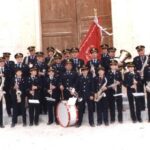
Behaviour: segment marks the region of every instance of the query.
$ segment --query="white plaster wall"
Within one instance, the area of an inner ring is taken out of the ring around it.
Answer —
[[[0,54],[4,51],[8,51],[12,53],[12,57],[13,59],[13,55],[17,52],[23,52],[25,55],[27,52],[26,48],[30,45],[35,45],[39,50],[41,47],[41,42],[40,23],[40,9],[39,0],[0,0]]]
[[[112,20],[113,24],[114,42],[114,46],[115,46],[119,49],[126,49],[130,51],[133,55],[137,55],[135,48],[138,45],[142,44],[146,46],[146,53],[150,52],[150,21],[149,17],[150,13],[150,1],[148,0],[112,0]]]

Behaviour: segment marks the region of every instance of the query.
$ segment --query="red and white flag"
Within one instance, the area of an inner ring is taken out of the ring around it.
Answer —
[[[85,37],[80,46],[79,58],[84,60],[84,61],[86,64],[88,60],[89,61],[91,56],[90,53],[90,49],[93,48],[93,47],[98,49],[98,57],[100,60],[101,53],[100,44],[101,46],[102,36],[102,31],[106,33],[106,34],[110,36],[113,35],[105,30],[107,29],[101,28],[103,27],[99,25],[101,24],[100,17],[99,19],[96,15],[94,18],[94,20],[90,27],[88,32]]]
[[[91,24],[91,25],[88,32],[87,33],[85,37],[80,46],[79,58],[84,60],[85,63],[90,60],[90,49],[93,48],[93,47],[98,49],[99,51],[99,56],[98,54],[99,58],[101,53],[100,46],[101,41],[102,37],[101,34],[101,30],[97,25],[95,21]],[[98,19],[98,24],[100,21],[100,19],[96,18]]]

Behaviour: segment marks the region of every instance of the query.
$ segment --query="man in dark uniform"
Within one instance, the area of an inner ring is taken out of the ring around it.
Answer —
[[[3,53],[3,57],[5,60],[5,67],[4,65],[5,72],[4,70],[5,76],[5,84],[4,88],[5,92],[6,92],[4,96],[5,96],[6,104],[6,108],[8,116],[11,116],[11,112],[12,104],[10,93],[10,84],[13,77],[13,73],[14,63],[13,61],[10,61],[10,55],[12,55],[8,52],[4,52],[6,53]]]
[[[40,112],[46,114],[47,114],[47,101],[45,100],[44,93],[44,80],[48,67],[44,61],[44,53],[42,52],[36,52],[36,55],[37,61],[34,66],[34,67],[38,69],[38,75],[42,83],[42,86],[40,96],[41,109]]]
[[[98,77],[97,75],[94,79],[94,91],[96,100],[94,101],[96,101],[97,111],[97,124],[98,126],[102,124],[104,121],[104,123],[106,126],[109,125],[108,120],[108,101],[106,93],[107,89],[107,79],[105,75],[105,71],[104,67],[99,67],[98,70]],[[103,95],[100,100],[99,98],[99,91],[101,95]]]
[[[141,115],[141,104],[139,100],[139,97],[137,97],[133,96],[133,93],[138,92],[139,92],[140,82],[142,82],[141,79],[140,74],[134,70],[135,65],[131,62],[130,61],[127,65],[129,72],[125,73],[124,78],[124,85],[127,89],[127,94],[129,103],[130,111],[131,118],[134,124],[137,121],[142,122]]]
[[[47,97],[47,101],[48,115],[48,122],[47,124],[49,125],[53,123],[55,117],[55,122],[58,123],[56,116],[56,108],[60,98],[59,80],[57,75],[56,77],[55,75],[55,71],[53,67],[50,67],[48,70],[48,74],[45,79],[45,84],[44,89],[45,87],[44,91],[45,89],[45,96]]]
[[[23,61],[23,54],[21,53],[16,53],[14,57],[15,57],[16,61],[16,62],[13,68],[13,75],[15,75],[16,68],[17,69],[21,69],[22,71],[22,73],[23,77],[27,77],[29,74],[29,69],[28,65],[24,64]]]
[[[54,62],[52,66],[55,70],[55,75],[58,76],[60,76],[63,72],[64,74],[65,69],[63,64],[62,63],[62,55],[59,53],[57,53],[54,57]]]
[[[150,63],[149,61],[148,66],[145,67],[144,72],[144,82],[146,87],[147,95],[147,101],[148,115],[148,122],[150,122]]]
[[[118,62],[115,60],[111,60],[110,65],[110,69],[107,73],[106,78],[107,76],[107,82],[108,80],[107,86],[108,90],[107,91],[107,98],[109,103],[110,113],[110,119],[111,123],[114,123],[115,121],[115,109],[116,107],[117,106],[118,115],[118,119],[119,123],[122,123],[123,121],[123,117],[122,110],[123,112],[122,96],[118,96],[116,97],[113,95],[122,93],[122,77],[121,73],[118,69]],[[116,105],[115,107],[115,102],[116,104]],[[113,85],[115,86],[112,86]]]
[[[33,67],[34,68],[30,68],[30,75],[27,80],[27,95],[29,103],[29,118],[30,124],[28,125],[33,126],[33,122],[36,126],[39,124],[39,120],[40,106],[40,91],[42,87],[41,85],[41,81],[37,74],[38,74],[37,72],[37,68]]]
[[[112,47],[108,48],[108,56],[107,57],[103,57],[101,61],[102,61],[102,66],[105,68],[106,74],[110,68],[110,64],[111,60],[113,60],[115,57],[116,48]]]
[[[145,50],[145,46],[144,45],[140,45],[136,47],[136,49],[138,53],[139,56],[136,56],[133,60],[133,62],[135,66],[136,71],[140,73],[142,79],[143,77],[143,72],[141,72],[142,67],[145,61],[146,61]],[[145,97],[142,97],[138,100],[141,102],[141,110],[145,110]],[[142,80],[141,85],[139,88],[141,89],[139,89],[140,91],[138,92],[144,92],[144,80],[143,82]]]
[[[109,45],[108,44],[104,44],[99,47],[102,49],[101,60],[101,61],[106,57],[108,57],[108,51]]]
[[[72,97],[70,90],[70,88],[74,88],[75,86],[76,81],[77,77],[77,73],[73,71],[72,72],[73,65],[72,67],[72,62],[69,58],[67,61],[66,59],[65,66],[65,71],[60,77],[60,84],[59,82],[61,92],[61,96],[62,100],[67,100],[71,97]]]
[[[62,51],[63,57],[62,64],[64,65],[65,64],[66,60],[71,59],[71,58],[70,54],[71,50],[67,48],[63,50]]]
[[[71,49],[71,58],[73,59],[71,59],[73,63],[73,70],[77,72],[78,74],[79,72],[79,68],[80,68],[84,65],[84,61],[83,60],[78,58],[79,50],[79,49],[75,47]]]
[[[22,70],[23,69],[19,68],[17,69],[16,70],[15,76],[11,81],[11,87],[10,85],[11,90],[10,90],[12,101],[13,105],[12,103],[13,108],[12,121],[11,127],[15,127],[15,126],[17,123],[17,118],[20,113],[21,112],[23,120],[23,126],[26,126],[26,110],[25,103],[26,89],[26,85],[25,80],[22,76]]]
[[[23,63],[29,66],[29,68],[33,67],[33,66],[36,62],[35,50],[35,46],[31,46],[26,49],[29,51],[29,56],[26,56],[23,61]]]
[[[5,59],[2,57],[0,57],[0,128],[4,128],[3,121],[3,100],[5,92],[4,90],[5,80],[5,68],[4,70]]]
[[[85,103],[87,103],[88,107],[88,117],[90,126],[92,127],[96,126],[94,124],[94,110],[93,112],[94,108],[93,109],[94,105],[94,93],[93,80],[92,76],[88,74],[89,70],[87,66],[83,66],[81,70],[82,71],[82,75],[78,77],[76,84],[76,88],[75,88],[79,96],[79,98],[82,98],[82,100],[77,102],[78,112],[79,116],[78,116],[79,118],[77,123],[77,127],[80,127],[82,123],[84,111],[85,109]]]
[[[98,58],[98,49],[96,48],[92,48],[90,49],[91,57],[91,61],[90,59],[87,63],[88,68],[89,66],[90,72],[93,76],[94,77],[96,75],[98,67],[102,66],[101,65],[101,63],[99,59]]]
[[[47,47],[47,56],[45,58],[45,62],[48,66],[52,65],[49,63],[52,63],[53,56],[55,51],[54,47]]]

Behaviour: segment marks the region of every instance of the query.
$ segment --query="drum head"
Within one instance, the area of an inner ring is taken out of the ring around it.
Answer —
[[[57,117],[58,121],[61,126],[66,127],[69,125],[69,121],[70,117],[69,119],[69,114],[68,110],[67,105],[63,103],[59,103],[57,107]]]

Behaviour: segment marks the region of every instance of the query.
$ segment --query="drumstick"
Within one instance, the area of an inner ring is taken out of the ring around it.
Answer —
[[[64,94],[62,89],[61,91],[61,99],[63,102],[64,98]]]

